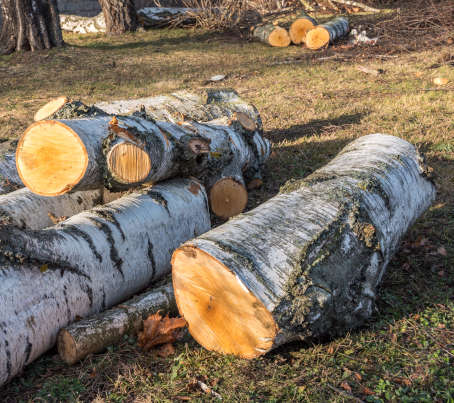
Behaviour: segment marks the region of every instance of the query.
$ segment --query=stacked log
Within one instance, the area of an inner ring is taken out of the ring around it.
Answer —
[[[308,340],[337,335],[361,325],[372,315],[377,290],[387,266],[406,231],[434,200],[436,188],[427,176],[429,172],[416,148],[402,139],[386,135],[376,134],[362,137],[345,147],[334,160],[305,179],[287,184],[278,195],[245,215],[240,216],[184,245],[175,251],[172,258],[174,293],[179,310],[189,324],[189,331],[196,340],[207,349],[248,358],[260,356],[273,348],[293,340]]]
[[[59,330],[79,317],[83,318],[95,314],[123,301],[170,272],[170,257],[173,250],[183,242],[210,229],[210,218],[205,190],[197,181],[180,179],[166,182],[123,197],[108,204],[78,214],[52,227],[40,230],[31,230],[8,226],[0,226],[0,385],[9,380],[25,366],[54,345]]]
[[[292,43],[298,45],[304,43],[306,38],[307,32],[314,28],[317,24],[316,20],[304,13],[303,13],[294,20],[290,26],[289,31],[289,35]]]
[[[253,37],[262,42],[274,47],[286,47],[290,45],[291,41],[288,31],[284,28],[273,24],[267,24],[263,25],[257,26],[253,28]]]
[[[349,23],[347,19],[343,17],[339,17],[332,20],[324,24],[316,26],[315,28],[311,30],[307,33],[305,42],[307,47],[310,49],[315,50],[321,49],[333,43],[340,38],[346,36],[349,31]]]
[[[199,178],[209,189],[214,214],[227,218],[240,212],[245,208],[247,197],[246,183],[260,179],[263,166],[270,153],[270,143],[261,136],[263,129],[259,114],[253,106],[245,102],[233,91],[209,91],[204,104],[192,96],[193,109],[184,104],[189,95],[171,104],[162,99],[150,98],[138,101],[118,101],[109,105],[96,105],[91,107],[62,98],[53,101],[41,109],[35,117],[38,121],[29,127],[20,139],[16,155],[18,171],[25,185],[35,193],[45,196],[56,196],[65,194],[71,191],[96,189],[103,185],[112,190],[126,190],[144,183],[155,183],[176,176]],[[187,120],[174,123],[179,114],[184,120],[195,117],[210,118],[221,118],[204,123]],[[127,112],[140,108],[140,112],[127,116],[112,117],[104,111]],[[51,120],[39,120],[43,117],[59,117]],[[78,119],[60,119],[73,116]],[[178,108],[180,102],[186,108]]]

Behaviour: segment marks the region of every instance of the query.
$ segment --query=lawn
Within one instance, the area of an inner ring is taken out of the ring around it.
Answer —
[[[31,122],[34,112],[52,97],[63,95],[89,102],[156,95],[179,89],[190,89],[215,86],[206,82],[214,74],[226,74],[228,78],[219,85],[233,88],[257,106],[262,115],[266,136],[273,144],[273,153],[268,163],[263,187],[250,193],[248,210],[275,195],[288,179],[304,177],[329,161],[352,139],[371,133],[386,133],[398,136],[419,145],[436,175],[438,197],[433,206],[410,230],[388,268],[380,293],[375,315],[365,327],[340,338],[307,345],[299,343],[287,345],[253,361],[208,352],[190,338],[176,345],[176,355],[165,358],[142,352],[131,336],[104,353],[88,357],[78,365],[67,367],[53,350],[28,367],[22,375],[0,389],[0,401],[87,401],[106,402],[212,400],[213,396],[202,391],[196,381],[202,381],[228,401],[304,401],[319,402],[366,401],[427,401],[454,402],[454,191],[454,68],[444,62],[454,55],[448,44],[394,53],[384,45],[353,49],[342,44],[320,52],[311,52],[295,46],[283,49],[272,48],[232,35],[175,29],[150,31],[110,38],[104,35],[66,35],[67,48],[33,53],[22,53],[0,57],[0,138],[19,136]],[[385,71],[377,77],[358,71],[358,65]],[[447,77],[451,82],[438,88],[431,81],[436,77]]]

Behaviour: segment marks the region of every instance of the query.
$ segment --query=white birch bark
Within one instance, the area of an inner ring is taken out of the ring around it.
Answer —
[[[336,158],[304,180],[287,184],[280,194],[253,210],[240,216],[184,245],[182,251],[194,248],[204,251],[222,263],[235,274],[241,285],[256,297],[272,315],[279,329],[272,347],[294,340],[306,340],[337,335],[363,324],[372,314],[377,290],[387,266],[407,230],[435,199],[435,187],[427,177],[427,171],[422,158],[414,146],[400,138],[381,134],[374,134],[359,138],[344,148]],[[225,331],[228,335],[229,318],[225,318]],[[190,331],[196,328],[198,324],[189,322]],[[185,316],[185,307],[180,305],[180,313]],[[257,349],[257,355],[267,352]],[[174,267],[173,277],[178,269]],[[175,292],[178,301],[178,288]]]
[[[0,146],[0,194],[4,194],[10,192],[24,186],[17,172],[15,158],[15,153],[16,140],[9,140],[4,142]]]
[[[4,195],[0,195],[0,224],[5,225],[13,225],[23,229],[38,230],[54,225],[52,218],[61,219],[63,216],[67,218],[102,203],[102,191],[98,190],[77,192],[55,197],[46,197],[35,194],[26,188],[23,188],[18,190]]]
[[[324,28],[329,32],[330,40],[330,44],[334,43],[338,39],[347,35],[349,31],[349,23],[347,19],[343,17],[338,17],[324,24],[321,24],[316,27],[320,28]]]
[[[93,33],[106,32],[106,24],[104,16],[102,12],[97,15],[92,17],[86,17],[74,15],[68,15],[60,14],[60,21],[61,29],[65,31],[81,34]]]
[[[54,345],[59,330],[79,317],[87,317],[121,302],[143,289],[151,282],[169,273],[171,252],[181,243],[210,229],[210,220],[205,191],[201,185],[191,180],[176,180],[154,186],[140,193],[129,194],[113,202],[76,215],[56,226],[39,231],[21,230],[13,226],[0,231],[2,263],[0,267],[0,385],[9,380],[25,366]]]
[[[164,315],[168,313],[173,314],[177,313],[172,284],[168,282],[167,284],[157,287],[121,304],[92,317],[73,323],[61,330],[58,335],[57,344],[60,357],[68,364],[73,364],[90,354],[103,351],[108,346],[117,344],[125,334],[135,334],[142,329],[144,320],[150,315],[159,312]]]
[[[171,25],[179,26],[194,23],[195,21],[195,16],[201,13],[202,10],[194,8],[174,7],[146,7],[138,10],[138,17],[140,22],[147,28],[156,28],[165,27]]]

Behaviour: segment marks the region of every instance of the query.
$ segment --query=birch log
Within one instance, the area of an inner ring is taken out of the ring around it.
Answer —
[[[313,50],[317,50],[327,46],[333,43],[340,38],[346,36],[349,31],[349,23],[347,19],[343,17],[338,17],[324,24],[319,25],[314,28],[307,33],[305,42],[307,47]]]
[[[314,28],[317,24],[316,20],[304,13],[303,13],[295,19],[290,26],[289,31],[289,35],[292,42],[293,43],[298,45],[304,43],[306,38],[307,32]]]
[[[21,187],[23,187],[23,184],[17,172],[16,165],[15,154],[15,150],[17,143],[16,139],[3,141],[0,145],[0,194],[4,194],[16,190]]]
[[[59,354],[63,361],[71,365],[91,354],[103,351],[106,347],[119,343],[125,334],[135,334],[142,329],[144,320],[150,315],[160,311],[164,314],[176,314],[177,310],[171,282],[157,287],[128,301],[124,302],[120,305],[90,318],[73,323],[59,332],[57,339],[57,346]]]
[[[25,366],[54,345],[59,330],[79,317],[83,318],[97,313],[123,301],[143,289],[152,281],[159,279],[170,272],[170,257],[173,250],[183,242],[210,229],[210,220],[205,191],[198,183],[191,180],[177,180],[164,183],[138,193],[129,194],[113,202],[76,215],[56,226],[39,231],[21,230],[15,227],[0,228],[0,252],[2,259],[0,267],[0,385],[9,380]]]
[[[290,45],[291,41],[287,29],[271,24],[265,24],[267,25],[256,26],[253,31],[252,36],[262,42],[274,47],[286,47]]]
[[[138,10],[138,16],[139,20],[144,27],[151,28],[162,28],[170,25],[177,26],[192,24],[194,24],[196,20],[196,16],[200,14],[202,10],[195,8],[173,7],[148,7]]]
[[[61,14],[60,19],[61,29],[64,31],[72,32],[80,34],[95,33],[106,32],[106,23],[105,18],[102,12],[97,15],[92,17],[87,17],[75,15],[67,15]]]
[[[387,265],[405,233],[418,217],[430,206],[435,196],[435,187],[427,177],[428,170],[415,147],[402,139],[387,135],[375,134],[359,138],[343,149],[336,158],[304,180],[289,183],[280,194],[262,205],[185,244],[174,252],[172,259],[174,292],[179,310],[189,324],[189,329],[194,338],[207,349],[248,358],[256,357],[284,343],[294,340],[308,340],[326,336],[334,336],[362,325],[372,314],[377,288],[381,281]]]
[[[99,190],[77,192],[50,198],[37,195],[25,188],[4,195],[0,195],[0,225],[12,225],[24,229],[37,230],[52,226],[58,221],[62,221],[69,217],[94,207],[102,202],[103,191]]]

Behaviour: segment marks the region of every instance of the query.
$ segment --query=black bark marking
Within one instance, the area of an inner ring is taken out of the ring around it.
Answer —
[[[125,240],[126,239],[125,234],[120,224],[114,214],[119,212],[117,211],[111,211],[106,208],[99,208],[101,209],[96,209],[92,210],[92,213],[110,222],[115,225],[115,226],[118,230],[123,240]]]
[[[96,218],[92,217],[89,217],[89,220],[93,222],[106,236],[110,249],[110,258],[115,268],[119,271],[124,279],[124,275],[122,267],[123,261],[119,256],[118,252],[115,245],[115,241],[113,237],[111,228],[101,219]]]
[[[26,340],[25,357],[25,361],[23,361],[27,364],[31,354],[33,346],[29,339],[28,335],[27,337]]]
[[[162,196],[162,194],[154,190],[149,190],[145,193],[150,197],[151,197],[153,201],[154,201],[158,204],[164,207],[168,214],[171,215],[169,210],[168,207],[168,203],[166,199]]]
[[[90,249],[93,253],[95,257],[99,262],[103,261],[102,255],[98,253],[98,252],[92,239],[87,233],[83,231],[75,225],[71,225],[63,224],[60,228],[69,235],[76,239],[79,237],[83,239],[88,245]]]
[[[65,284],[63,288],[63,293],[65,301],[67,314],[67,317],[68,323],[71,319],[71,312],[69,307],[69,303],[67,293],[67,287]]]
[[[149,238],[148,240],[148,256],[152,266],[152,275],[151,279],[152,281],[155,277],[156,271],[156,265],[153,252],[153,245]]]
[[[102,298],[101,311],[104,311],[106,308],[106,294],[104,288],[102,290]]]

